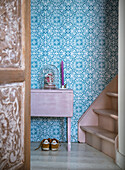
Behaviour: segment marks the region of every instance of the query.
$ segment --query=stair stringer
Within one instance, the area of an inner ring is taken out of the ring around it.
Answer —
[[[112,107],[112,103],[111,98],[105,93],[110,92],[112,92],[117,93],[118,91],[118,75],[116,75],[113,79],[100,94],[91,105],[83,114],[80,118],[78,122],[78,142],[82,142],[85,143],[85,132],[80,129],[80,126],[98,126],[98,115],[92,111],[94,110],[92,109],[111,109]]]

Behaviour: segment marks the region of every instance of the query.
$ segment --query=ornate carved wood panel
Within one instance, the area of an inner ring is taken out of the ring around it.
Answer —
[[[15,84],[4,86],[0,86],[0,169],[9,169],[14,166],[15,168],[24,162],[24,119],[23,115],[24,109],[23,103],[24,103],[23,84],[24,83],[19,83],[21,84]]]
[[[30,0],[0,0],[0,170],[9,169],[16,169],[30,170]]]
[[[0,67],[21,67],[21,0],[0,0]]]

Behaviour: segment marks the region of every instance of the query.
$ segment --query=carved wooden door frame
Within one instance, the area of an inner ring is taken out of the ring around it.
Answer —
[[[31,63],[30,58],[31,54],[30,21],[30,0],[1,0],[0,3],[0,169],[17,169],[30,170],[30,97],[31,77],[30,79],[31,73]]]

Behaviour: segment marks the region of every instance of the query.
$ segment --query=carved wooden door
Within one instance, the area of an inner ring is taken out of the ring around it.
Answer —
[[[26,169],[26,170],[30,169],[30,0],[0,0],[0,170],[7,169]]]

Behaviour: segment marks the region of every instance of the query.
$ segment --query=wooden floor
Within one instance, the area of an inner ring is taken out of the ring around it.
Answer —
[[[41,149],[35,151],[34,149],[38,147],[39,143],[31,143],[31,170],[91,170],[89,169],[98,170],[120,170],[120,168],[114,163],[112,159],[101,152],[98,151],[90,146],[86,144],[74,143],[72,143],[72,148],[71,152],[67,152],[66,147],[68,146],[64,143],[62,143],[58,151],[41,151]]]

